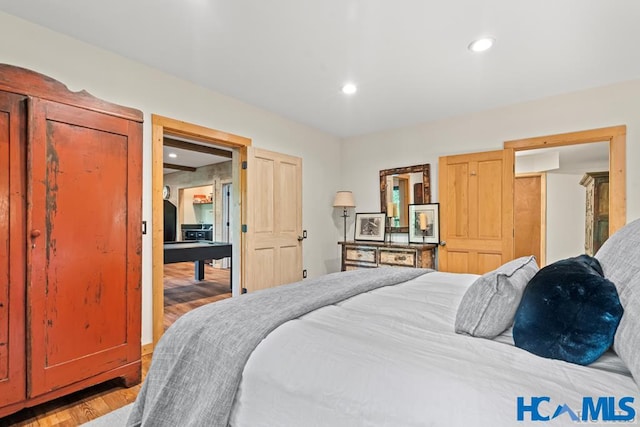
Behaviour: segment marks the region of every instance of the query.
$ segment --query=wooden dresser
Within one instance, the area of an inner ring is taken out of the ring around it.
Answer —
[[[350,242],[338,242],[342,247],[342,260],[341,267],[342,271],[351,270],[361,268],[375,268],[383,266],[404,267],[435,268],[435,256],[436,244],[412,244],[392,243],[372,242],[352,241]]]
[[[102,101],[85,92],[72,92],[55,80],[26,69],[0,64],[0,417],[119,376],[129,386],[141,381],[141,299],[142,115],[140,111]]]

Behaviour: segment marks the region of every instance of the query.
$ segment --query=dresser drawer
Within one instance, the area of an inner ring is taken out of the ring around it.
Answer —
[[[346,261],[352,261],[363,262],[376,263],[376,248],[367,248],[356,247],[352,248],[346,248]]]
[[[433,268],[435,251],[436,246],[432,244],[420,245],[396,243],[361,242],[341,242],[342,247],[341,266],[342,271],[363,268],[375,268],[381,266],[403,267],[410,268]]]
[[[378,265],[370,264],[346,264],[345,267],[344,271],[348,271],[366,268],[376,268],[377,266]]]
[[[416,267],[416,252],[413,250],[400,250],[384,249],[380,249],[380,259],[379,263],[386,265],[394,265],[410,267]]]

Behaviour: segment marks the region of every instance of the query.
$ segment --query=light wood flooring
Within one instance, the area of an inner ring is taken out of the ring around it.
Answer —
[[[228,269],[219,269],[206,265],[204,281],[197,281],[194,277],[194,263],[182,263],[168,264],[164,265],[164,312],[164,324],[165,330],[183,314],[199,306],[231,297],[230,288],[230,275]]]
[[[110,412],[134,401],[140,389],[140,385],[129,388],[123,387],[119,380],[112,380],[34,407],[25,409],[15,414],[0,419],[0,426],[45,426],[68,427],[77,426]],[[229,270],[221,270],[205,265],[205,280],[199,282],[194,279],[194,264],[190,262],[164,265],[165,307],[164,325],[165,330],[183,314],[199,306],[230,297],[229,282]],[[151,355],[143,355],[142,360],[142,378],[144,379],[151,361]]]

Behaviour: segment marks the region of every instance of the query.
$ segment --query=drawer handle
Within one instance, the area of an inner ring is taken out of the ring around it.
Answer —
[[[395,259],[397,261],[403,261],[407,259],[406,256],[402,255],[404,256],[396,256]]]

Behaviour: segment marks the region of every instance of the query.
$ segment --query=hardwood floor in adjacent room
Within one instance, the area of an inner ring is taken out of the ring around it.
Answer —
[[[205,280],[197,281],[194,277],[194,263],[190,262],[166,264],[164,268],[164,326],[165,330],[182,315],[200,306],[223,299],[231,297],[230,288],[230,274],[228,269],[217,269],[205,264]]]
[[[134,401],[142,385],[127,388],[123,387],[118,380],[112,380],[34,407],[25,409],[15,414],[0,419],[0,426],[25,426],[70,427],[77,426],[122,407]],[[164,325],[165,330],[183,314],[202,305],[230,297],[229,282],[230,274],[228,269],[218,269],[205,265],[205,280],[197,282],[194,278],[194,263],[182,263],[168,264],[164,266],[165,307]],[[142,356],[142,378],[144,379],[150,364],[152,354]]]

